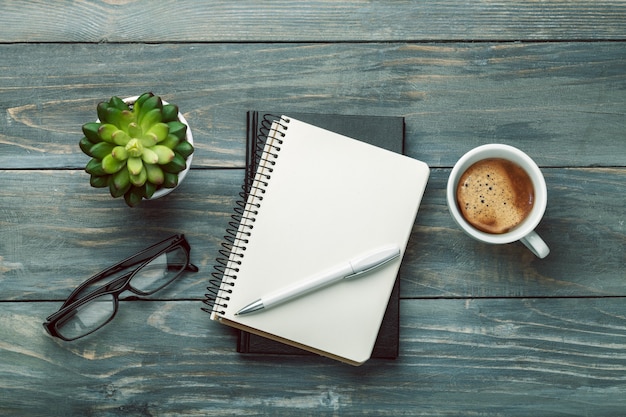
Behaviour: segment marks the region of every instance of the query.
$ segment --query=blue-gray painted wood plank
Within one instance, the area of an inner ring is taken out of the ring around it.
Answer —
[[[201,299],[243,180],[243,170],[192,169],[180,188],[161,200],[146,202],[136,209],[129,209],[122,200],[109,198],[107,190],[90,188],[87,174],[79,170],[50,170],[0,171],[4,181],[0,191],[0,282],[3,300],[62,300],[81,282],[102,269],[149,245],[177,232],[185,233],[192,246],[192,261],[202,269],[198,274],[188,274],[180,282],[159,293],[159,299]],[[492,246],[477,242],[464,235],[455,225],[446,208],[445,187],[450,169],[436,169],[432,172],[401,269],[401,294],[402,298],[473,297],[569,297],[626,296],[626,238],[624,220],[624,205],[626,197],[626,168],[544,169],[549,192],[549,202],[545,217],[537,229],[553,250],[546,260],[538,260],[519,243],[501,246]]]
[[[115,322],[90,339],[69,343],[56,342],[45,335],[39,322],[60,303],[3,303],[0,313],[0,325],[3,329],[0,377],[3,393],[0,410],[3,415],[54,416],[178,416],[185,415],[358,416],[370,413],[380,416],[534,416],[543,415],[592,416],[620,416],[624,411],[626,383],[626,323],[622,299],[585,299],[402,300],[401,304],[400,355],[397,360],[372,360],[360,367],[345,366],[321,357],[238,355],[233,349],[235,336],[231,328],[208,322],[199,301],[161,302],[122,302]]]
[[[299,112],[405,116],[408,154],[436,167],[450,167],[469,148],[490,142],[503,142],[523,148],[542,166],[623,166],[626,159],[624,124],[626,117],[626,44],[620,42],[562,43],[357,44],[217,44],[171,45],[117,44],[113,45],[35,44],[0,45],[0,96],[0,168],[80,168],[88,160],[77,147],[81,125],[94,119],[97,102],[109,99],[112,95],[129,96],[152,91],[179,105],[191,125],[199,146],[193,162],[196,167],[243,167],[245,162],[245,112],[250,109],[281,108]],[[113,67],[105,65],[106,57],[116,58]]]
[[[106,1],[80,0],[59,2],[35,1],[4,1],[0,15],[0,42],[229,42],[340,41],[344,42],[426,40],[518,40],[593,39],[622,39],[626,29],[626,2],[619,0],[571,0],[566,2],[555,0],[525,2],[477,0],[469,2],[454,0],[424,1],[365,1],[353,0],[338,2],[325,0],[301,1],[266,1],[246,0],[234,2],[226,0],[172,0]]]

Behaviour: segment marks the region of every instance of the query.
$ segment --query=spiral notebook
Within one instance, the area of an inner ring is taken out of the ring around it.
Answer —
[[[235,315],[239,309],[263,295],[335,266],[378,247],[397,244],[403,256],[429,175],[428,166],[423,162],[346,137],[287,116],[274,120],[268,116],[264,120],[267,140],[260,156],[258,168],[249,192],[243,195],[245,201],[237,207],[222,254],[226,257],[210,287],[211,318],[224,324],[355,365],[363,364],[370,356],[401,262],[401,257],[359,279],[343,281],[270,309],[247,315]]]
[[[340,134],[354,138],[400,154],[404,154],[404,118],[399,116],[372,116],[316,113],[290,113],[290,116]],[[396,359],[399,354],[400,286],[400,278],[397,276],[372,353],[371,358],[384,359]],[[245,354],[280,355],[312,355],[313,353],[261,336],[239,329],[237,336],[236,352]],[[251,184],[257,169],[257,146],[265,143],[265,137],[259,137],[263,115],[277,112],[247,111],[246,157],[246,184]]]

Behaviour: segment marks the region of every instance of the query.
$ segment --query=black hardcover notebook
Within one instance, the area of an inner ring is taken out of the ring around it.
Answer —
[[[353,137],[376,146],[402,154],[404,150],[404,118],[400,117],[372,116],[357,116],[330,114],[288,113],[300,120],[349,137]],[[374,358],[394,359],[398,357],[399,347],[399,315],[400,283],[397,277],[395,283],[372,354]],[[311,352],[245,331],[240,329],[237,344],[238,353],[261,354],[312,355]],[[257,169],[255,155],[259,146],[263,144],[264,140],[259,139],[260,124],[264,114],[269,112],[255,111],[248,111],[247,116],[246,184],[251,184],[255,173]]]

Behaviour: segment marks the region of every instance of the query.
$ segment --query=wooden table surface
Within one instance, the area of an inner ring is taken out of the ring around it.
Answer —
[[[626,414],[626,2],[617,0],[473,1],[191,1],[5,1],[0,1],[0,373],[0,416],[224,416],[228,415],[315,416],[452,416],[614,416]],[[235,352],[235,332],[210,320],[200,307],[218,248],[244,175],[246,110],[272,108],[304,112],[402,116],[406,117],[406,152],[430,165],[432,172],[401,271],[400,357],[395,360],[372,359],[359,368],[316,357],[243,356]],[[88,159],[79,149],[80,125],[95,118],[95,104],[114,95],[131,96],[150,90],[178,104],[192,127],[197,149],[190,174],[179,189],[165,198],[131,209],[91,186],[83,168]],[[472,241],[454,225],[445,205],[445,185],[452,165],[467,149],[494,141],[519,146],[538,162],[546,178],[550,202],[538,230],[552,249],[550,256],[540,261],[519,243],[495,247]],[[201,268],[146,301],[123,301],[115,321],[90,337],[68,344],[48,337],[40,325],[87,276],[177,231],[186,234],[192,247],[192,261]]]

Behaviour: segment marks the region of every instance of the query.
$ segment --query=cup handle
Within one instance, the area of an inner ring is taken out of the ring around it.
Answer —
[[[531,232],[519,240],[532,252],[538,257],[542,259],[546,257],[549,254],[550,250],[547,245],[542,239],[535,231],[531,231]]]

